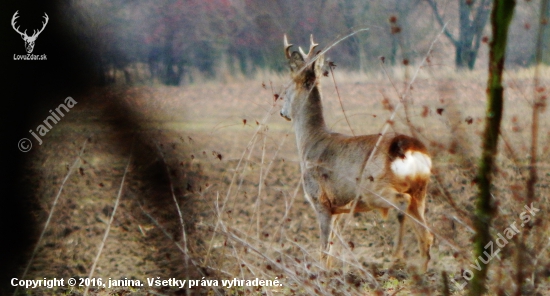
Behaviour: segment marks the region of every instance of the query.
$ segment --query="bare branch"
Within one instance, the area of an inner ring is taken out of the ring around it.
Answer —
[[[438,10],[436,2],[433,0],[426,0],[430,6],[431,6],[437,21],[438,21],[439,25],[443,28],[443,32],[455,46],[458,46],[459,44],[455,37],[452,36],[452,35],[447,28],[446,29],[445,23],[441,15]]]

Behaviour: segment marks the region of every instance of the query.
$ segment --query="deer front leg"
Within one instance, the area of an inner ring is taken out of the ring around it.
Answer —
[[[333,224],[331,204],[326,195],[322,190],[317,178],[318,174],[317,169],[308,169],[303,173],[304,190],[306,197],[310,202],[315,210],[320,229],[320,243],[321,247],[320,260],[329,269],[331,264],[330,256],[326,256],[330,253],[330,246],[329,241],[331,236]]]
[[[337,217],[337,215],[333,215],[329,205],[320,202],[320,198],[316,196],[311,196],[306,193],[306,198],[311,201],[316,212],[320,230],[320,262],[327,268],[331,268],[332,262],[331,257],[331,250],[332,250],[330,242],[332,238],[333,231],[333,227],[335,220],[333,217]]]
[[[326,268],[330,268],[332,264],[330,253],[331,249],[331,241],[333,229],[333,224],[334,220],[332,216],[331,210],[322,204],[318,204],[317,211],[317,215],[320,228],[321,252],[320,260],[324,264]]]

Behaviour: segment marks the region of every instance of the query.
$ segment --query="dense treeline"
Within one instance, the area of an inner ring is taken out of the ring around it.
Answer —
[[[243,74],[249,76],[259,69],[283,70],[282,35],[286,32],[296,44],[308,44],[309,34],[314,34],[316,41],[324,46],[356,29],[366,28],[370,30],[355,35],[332,49],[328,55],[340,66],[352,70],[367,71],[378,64],[379,57],[384,56],[387,63],[395,64],[407,61],[413,63],[424,54],[433,38],[446,23],[444,45],[432,54],[439,55],[450,67],[471,69],[487,64],[478,60],[478,52],[485,50],[483,45],[488,39],[487,19],[492,3],[487,0],[399,0],[377,1],[342,0],[300,1],[283,0],[263,1],[241,0],[182,0],[134,1],[80,0],[67,5],[69,27],[81,38],[81,42],[94,58],[99,83],[110,83],[117,79],[127,83],[153,80],[170,85],[178,85],[185,80],[192,82],[195,73],[208,78],[224,75]],[[535,33],[538,27],[538,4],[533,1],[520,1],[510,32],[510,40],[507,60],[510,66],[530,66],[534,60]],[[548,48],[548,33],[543,47]],[[548,63],[550,59],[547,53],[543,60]],[[455,60],[448,60],[453,55]]]

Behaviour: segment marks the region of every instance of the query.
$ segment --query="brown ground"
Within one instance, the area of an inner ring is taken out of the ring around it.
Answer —
[[[472,269],[470,218],[473,213],[476,190],[474,177],[483,122],[485,98],[484,79],[458,76],[444,79],[428,78],[415,81],[407,111],[412,126],[406,124],[405,108],[401,108],[392,126],[395,131],[416,135],[430,147],[435,167],[429,190],[427,220],[437,238],[431,252],[432,260],[427,274],[419,275],[415,272],[418,256],[414,235],[409,231],[405,240],[409,261],[393,264],[391,254],[396,223],[395,214],[384,220],[376,213],[361,214],[342,221],[340,234],[343,240],[335,242],[340,258],[335,269],[325,272],[318,261],[318,228],[314,212],[304,199],[299,182],[299,166],[291,124],[278,117],[280,105],[273,106],[273,93],[281,93],[283,80],[274,76],[272,92],[269,81],[250,81],[219,85],[213,83],[175,88],[156,86],[97,89],[74,99],[79,103],[43,138],[44,144],[35,146],[30,154],[33,160],[29,182],[35,190],[38,208],[36,218],[42,226],[53,209],[53,215],[25,279],[88,277],[109,222],[121,186],[120,202],[93,277],[142,280],[144,287],[91,288],[91,295],[149,294],[153,295],[240,294],[285,295],[332,294],[425,295],[442,293],[443,271],[460,283],[466,281],[459,276],[462,269]],[[509,81],[503,132],[506,143],[501,143],[494,193],[499,203],[499,213],[494,225],[495,236],[519,218],[526,202],[524,197],[530,136],[529,79],[516,78]],[[355,134],[379,133],[397,103],[403,84],[394,80],[395,87],[386,79],[374,79],[353,83],[338,78],[343,103]],[[534,256],[530,257],[539,293],[549,295],[549,255],[545,249],[548,229],[546,222],[534,226],[534,235],[525,239]],[[514,251],[517,241],[501,249],[502,260],[491,261],[490,284],[492,291],[514,291]],[[548,118],[541,123],[539,181],[536,194],[540,200],[540,218],[545,217],[550,175]],[[334,130],[351,133],[344,119],[332,82],[324,79],[326,121]],[[171,279],[218,280],[219,288],[148,287],[147,278]],[[221,279],[259,279],[273,280],[277,277],[282,287],[221,287]],[[80,295],[84,288],[65,288],[21,291],[32,295],[53,294]],[[125,182],[121,184],[126,165],[131,158]],[[63,187],[56,207],[52,209],[54,198]],[[451,289],[458,295],[464,294],[450,282]],[[76,159],[80,160],[73,172],[69,168]],[[78,154],[84,142],[86,147],[80,159]],[[69,180],[62,186],[62,180],[70,172]]]

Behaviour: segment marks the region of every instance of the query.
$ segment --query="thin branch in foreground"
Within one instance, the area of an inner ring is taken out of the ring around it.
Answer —
[[[261,216],[260,214],[261,196],[264,182],[268,172],[266,171],[264,174],[264,164],[266,147],[266,143],[267,135],[265,134],[267,131],[267,127],[265,130],[264,128],[263,138],[262,155],[261,157],[260,170],[258,188],[258,195],[256,200],[255,209],[257,215],[256,226],[256,234],[259,239],[260,236],[260,224]]]
[[[222,208],[221,212],[224,212],[227,202],[231,196],[232,188],[237,179],[238,171],[242,164],[245,157],[247,151],[249,151],[248,157],[245,162],[244,167],[249,163],[251,153],[255,145],[258,135],[263,127],[265,126],[271,112],[277,104],[274,103],[261,121],[249,142],[243,152],[235,169],[229,185],[227,191],[227,193],[223,202]],[[207,252],[203,261],[206,266],[209,260],[212,247],[219,225],[220,224],[216,223],[214,230],[212,234]],[[242,178],[238,186],[237,191],[239,191],[243,181],[244,177],[244,169],[243,171]]]
[[[139,206],[143,214],[149,218],[163,233],[166,237],[172,241],[176,246],[184,255],[186,254],[186,250],[179,242],[175,241],[173,237],[165,228],[161,226],[159,222],[148,213],[143,207],[141,203],[140,202]],[[206,275],[203,271],[199,264],[196,261],[189,257],[189,260],[191,263],[202,276],[206,277]],[[209,266],[203,266],[208,268],[225,274],[229,276],[232,276],[232,274],[226,271],[216,268]],[[218,290],[214,289],[215,293],[218,295],[222,295]]]
[[[158,143],[155,143],[165,167],[167,176],[169,183],[172,198],[176,207],[179,217],[181,227],[183,244],[184,251],[185,263],[186,273],[188,273],[189,261],[188,248],[186,231],[185,224],[183,218],[182,212],[176,197],[174,188],[169,168],[164,155],[163,151],[159,147]]]
[[[81,158],[86,146],[88,139],[88,137],[84,142],[80,151],[78,155],[73,163],[70,168],[62,182],[57,194],[52,205],[51,209],[45,224],[33,251],[30,258],[28,263],[20,279],[24,279],[32,263],[45,234],[46,230],[48,227],[58,202],[60,196],[67,181],[72,174],[75,169],[80,163]],[[18,286],[15,290],[13,295],[17,294]]]
[[[329,62],[329,67],[333,81],[338,98],[342,112],[344,116],[348,126],[353,136],[355,136],[355,134],[351,126],[342,103],[342,102],[338,87],[334,77],[333,68],[337,66],[332,62]]]
[[[443,181],[440,176],[436,173],[435,175],[434,173],[435,184],[436,182],[438,188],[447,202],[456,212],[460,214],[462,219],[466,220],[465,223],[468,227],[470,230],[472,227],[472,223],[470,220],[470,215],[464,210],[458,206],[452,197],[450,192],[443,186]]]
[[[90,280],[93,276],[98,262],[104,247],[110,231],[111,226],[113,222],[118,206],[120,202],[122,191],[127,173],[131,162],[133,151],[133,143],[132,148],[129,159],[124,172],[120,185],[111,216],[107,225],[103,239],[100,245],[95,259],[90,270],[88,277]],[[89,290],[89,286],[86,286],[85,290],[83,294],[85,296],[87,295]]]
[[[541,3],[539,25],[539,29],[537,33],[537,37],[535,59],[535,71],[533,95],[534,102],[532,108],[531,144],[531,156],[529,170],[530,174],[527,183],[527,202],[530,203],[535,201],[535,185],[538,179],[537,166],[536,168],[537,160],[538,141],[539,121],[539,114],[545,109],[546,105],[545,98],[540,90],[542,89],[540,79],[540,68],[542,61],[542,51],[544,30],[546,26],[544,25],[548,4],[548,0],[542,0]]]
[[[540,115],[546,108],[546,98],[542,93],[545,88],[541,86],[540,77],[540,68],[542,61],[543,35],[547,20],[546,16],[548,8],[549,0],[542,0],[540,6],[539,26],[537,34],[535,61],[535,70],[533,94],[532,119],[531,132],[531,155],[529,169],[529,177],[526,183],[526,198],[528,205],[538,201],[536,197],[535,185],[538,181],[537,161],[539,122]],[[524,242],[531,232],[531,228],[527,227],[522,230],[521,236],[523,239],[519,245],[517,256],[517,271],[516,279],[518,287],[515,295],[522,295],[522,286],[527,272],[523,270],[524,264],[525,253],[527,249]],[[544,235],[539,235],[536,245]],[[533,275],[536,268],[536,264],[533,268]]]

